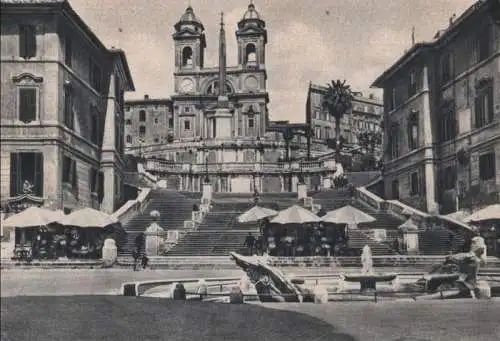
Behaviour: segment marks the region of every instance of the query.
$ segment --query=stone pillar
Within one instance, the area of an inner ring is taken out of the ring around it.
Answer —
[[[284,176],[282,175],[279,176],[281,188],[281,192],[285,192]]]
[[[407,227],[409,228],[404,228],[402,229],[403,235],[403,242],[405,246],[406,252],[406,253],[410,255],[414,255],[419,253],[419,238],[418,229],[415,227]]]
[[[297,185],[297,192],[298,198],[299,200],[307,198],[307,185],[305,184],[300,183],[298,184]]]
[[[421,130],[423,133],[423,142],[425,149],[425,155],[424,174],[426,190],[426,210],[430,213],[438,213],[438,205],[436,201],[436,184],[435,167],[434,162],[435,158],[433,148],[433,132],[432,119],[430,107],[429,82],[428,67],[426,64],[423,69],[422,78],[422,102],[423,104],[421,113],[422,117],[421,122],[424,124]]]
[[[203,183],[202,198],[202,200],[205,199],[209,201],[213,200],[212,199],[212,193],[213,189],[212,188],[212,184],[210,183]]]
[[[115,191],[116,193],[115,184],[115,170],[111,167],[103,167],[102,171],[104,175],[104,196],[101,205],[101,211],[110,214],[114,212],[115,198]]]
[[[292,190],[291,188],[292,192],[293,192],[297,191],[298,179],[297,175],[293,175],[291,179],[292,185]]]
[[[332,182],[330,177],[328,176],[324,176],[322,180],[323,184],[323,189],[330,189],[332,186]]]

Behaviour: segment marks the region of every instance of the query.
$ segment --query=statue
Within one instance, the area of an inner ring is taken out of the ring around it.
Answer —
[[[448,290],[455,288],[458,289],[461,295],[469,293],[472,298],[477,298],[478,295],[481,294],[478,285],[478,276],[480,265],[486,261],[486,245],[484,240],[481,236],[477,236],[471,239],[471,246],[469,251],[448,256],[442,264],[433,269],[425,279],[425,292],[430,293]]]
[[[32,194],[34,185],[32,184],[27,180],[25,180],[23,184],[23,193],[26,194]]]

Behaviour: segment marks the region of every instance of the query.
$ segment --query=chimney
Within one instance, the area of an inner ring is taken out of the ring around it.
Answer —
[[[148,100],[149,99],[149,95],[147,94],[145,94],[144,97],[145,100]]]

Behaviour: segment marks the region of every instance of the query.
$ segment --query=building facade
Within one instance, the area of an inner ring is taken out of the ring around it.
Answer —
[[[130,100],[125,102],[125,144],[127,148],[139,148],[143,145],[151,146],[164,144],[173,142],[174,136],[174,121],[172,107],[172,103],[170,99],[152,99],[146,94],[142,100]]]
[[[81,207],[93,207],[111,213],[123,202],[123,173],[124,134],[123,96],[125,91],[132,91],[134,87],[124,52],[116,49],[107,49],[73,10],[67,1],[29,1],[1,0],[1,135],[1,197],[4,210],[18,211],[30,205],[43,205],[68,211]]]
[[[173,127],[168,129],[174,141],[160,145],[150,144],[128,148],[129,153],[142,155],[147,158],[146,169],[166,179],[167,187],[185,191],[200,191],[204,182],[209,180],[216,192],[268,192],[295,191],[301,178],[300,173],[307,173],[304,180],[321,185],[320,174],[333,174],[334,168],[327,170],[318,162],[313,166],[290,160],[290,156],[298,153],[297,144],[287,137],[287,141],[275,139],[277,132],[267,132],[269,124],[266,59],[267,30],[265,23],[252,2],[242,16],[235,33],[238,47],[238,64],[233,66],[226,66],[226,41],[224,24],[221,17],[219,44],[219,66],[207,67],[204,63],[204,54],[206,46],[204,26],[200,19],[196,16],[192,7],[188,7],[174,27],[174,60],[175,65],[174,80],[175,92],[171,97],[173,111],[172,120]],[[283,155],[289,156],[287,162],[282,162]]]
[[[447,213],[460,209],[499,201],[500,182],[500,6],[497,0],[487,0],[477,2],[455,21],[452,17],[448,29],[439,31],[432,41],[416,44],[374,82],[374,86],[384,88],[384,178],[385,194],[388,198],[397,199],[429,212]]]
[[[340,129],[341,135],[344,139],[346,145],[354,149],[360,149],[360,144],[359,137],[360,133],[382,133],[381,124],[383,109],[383,102],[372,95],[365,97],[361,92],[355,92],[353,101],[352,110],[349,114],[342,116]],[[325,86],[310,83],[306,103],[306,123],[310,125],[313,133],[313,143],[321,143],[325,144],[327,140],[336,138],[335,133],[335,119],[329,115],[322,107],[323,98],[327,91]],[[375,150],[377,158],[380,156],[380,144],[377,143]]]

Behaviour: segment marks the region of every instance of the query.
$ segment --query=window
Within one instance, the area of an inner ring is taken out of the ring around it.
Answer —
[[[140,126],[139,129],[139,136],[140,138],[144,138],[146,134],[146,127],[144,126]]]
[[[453,107],[453,102],[448,102],[443,105],[441,109],[441,113],[438,119],[439,137],[440,142],[445,142],[454,139],[456,136],[457,125],[455,111]]]
[[[477,85],[476,90],[476,94],[474,110],[475,114],[475,127],[480,128],[492,122],[493,120],[493,83],[491,79],[487,80],[484,80]]]
[[[410,176],[410,195],[414,195],[419,194],[420,187],[419,183],[419,179],[418,172],[412,172]]]
[[[157,143],[159,143],[159,139],[157,136],[155,139],[154,137],[154,142]]]
[[[395,159],[395,158],[399,157],[399,128],[397,124],[395,124],[390,128],[389,141],[389,155],[391,159]]]
[[[98,193],[99,179],[99,172],[94,168],[90,168],[89,173],[89,187],[90,193],[94,193],[96,194]]]
[[[251,44],[247,44],[245,50],[245,57],[244,64],[250,65],[254,65],[257,64],[257,59],[256,48],[254,44],[250,43]]]
[[[454,166],[448,166],[442,170],[441,179],[442,188],[445,190],[450,190],[455,188],[456,187],[457,175],[456,167]]]
[[[70,129],[74,129],[74,120],[72,92],[71,88],[66,86],[65,88],[64,86],[64,125]]]
[[[33,152],[24,152],[20,153],[10,153],[10,196],[13,197],[26,193],[31,193],[39,197],[43,197],[43,184],[44,176],[43,153]]]
[[[188,47],[184,47],[182,51],[182,66],[192,66],[193,64],[193,52],[191,48],[192,47],[186,46]]]
[[[36,40],[36,30],[34,26],[28,25],[21,25],[19,29],[19,54],[21,58],[28,59],[36,56],[37,45]]]
[[[171,116],[168,120],[168,127],[171,129],[173,129],[174,125],[174,121],[172,117]]]
[[[126,138],[126,142],[130,144],[132,143],[132,136],[131,135],[127,135]]]
[[[399,181],[397,180],[393,180],[391,184],[391,188],[392,196],[393,199],[398,200],[399,198]]]
[[[489,154],[484,154],[479,156],[479,170],[480,180],[486,181],[487,180],[494,179],[496,176],[496,174],[495,153],[487,153]]]
[[[440,65],[441,63],[441,83],[443,84],[451,80],[453,76],[452,63],[452,54],[449,52],[447,52],[442,55]]]
[[[140,110],[139,115],[139,121],[141,122],[145,122],[146,120],[146,114],[145,110]]]
[[[159,122],[158,118],[155,118],[154,120],[154,124],[158,124]]]
[[[185,120],[184,123],[184,130],[190,130],[191,128],[190,122],[189,120]]]
[[[418,119],[419,121],[418,114],[416,113],[412,113],[409,118],[408,125],[408,146],[410,151],[418,148],[419,144],[419,124]]]
[[[189,113],[190,111],[190,107],[186,106],[185,108],[184,106],[184,112]]]
[[[89,78],[90,84],[97,92],[101,92],[102,90],[102,71],[98,64],[91,59],[89,59]]]
[[[69,67],[73,66],[72,65],[72,43],[70,38],[66,36],[65,39],[64,44],[64,48],[65,52],[64,57],[65,64]]]
[[[62,182],[71,186],[71,191],[76,195],[78,191],[78,190],[77,168],[76,161],[66,156],[63,156],[63,161],[62,165],[63,169],[62,176]]]
[[[396,90],[397,89],[393,88],[391,94],[390,106],[390,110],[394,110],[396,107]]]
[[[132,120],[130,119],[126,119],[126,125],[132,125]]]
[[[36,120],[37,114],[37,88],[19,88],[19,120],[25,123],[28,123],[32,121]]]
[[[250,128],[254,128],[254,120],[253,118],[249,118],[248,121],[248,127]]]
[[[417,90],[416,76],[416,72],[415,70],[411,70],[409,75],[408,84],[408,97],[410,97],[416,94]],[[366,107],[365,110],[367,113]]]
[[[491,43],[494,39],[490,39],[491,35],[491,31],[489,26],[488,26],[479,34],[478,39],[478,58],[479,58],[478,62],[480,62],[488,58],[491,54]]]
[[[91,132],[91,142],[97,145],[100,146],[100,118],[96,108],[92,106],[91,106],[90,110],[91,116],[91,128],[90,126]]]

